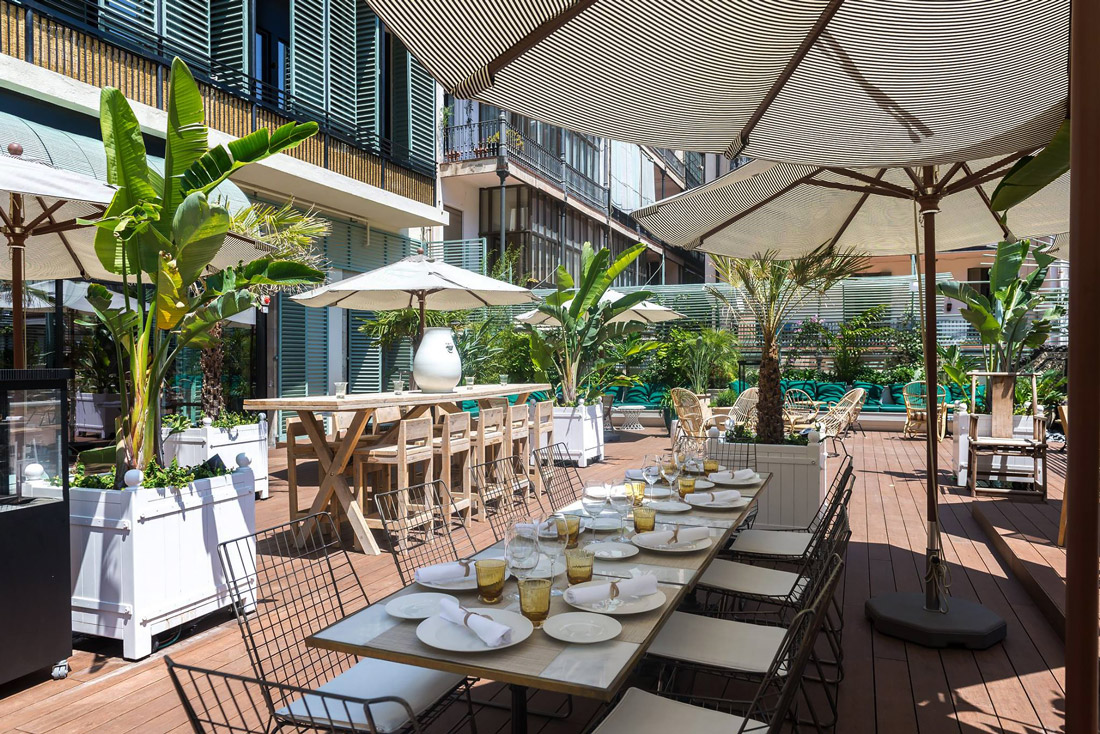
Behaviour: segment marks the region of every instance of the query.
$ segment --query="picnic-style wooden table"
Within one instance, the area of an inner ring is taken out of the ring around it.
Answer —
[[[460,402],[517,395],[517,402],[526,402],[531,393],[551,390],[551,385],[542,383],[481,385],[459,387],[447,393],[432,393],[415,390],[379,393],[352,394],[342,397],[328,396],[266,398],[249,399],[244,402],[244,409],[255,411],[281,410],[295,412],[303,425],[320,464],[320,488],[309,510],[309,515],[323,511],[334,494],[347,515],[351,527],[365,552],[374,555],[380,552],[344,473],[371,417],[378,409],[397,407],[402,409],[404,418],[416,418],[431,410],[451,413],[460,412]],[[320,413],[355,412],[352,420],[340,441],[331,447]],[[395,425],[380,438],[379,444],[385,444],[397,430]],[[301,537],[305,537],[311,529],[308,522],[301,527]]]
[[[660,523],[710,527],[713,543],[707,550],[694,553],[661,553],[644,549],[633,557],[617,561],[596,561],[594,576],[610,579],[630,577],[633,570],[657,575],[659,588],[667,597],[662,607],[645,613],[616,616],[624,629],[615,640],[593,644],[571,644],[557,640],[538,630],[521,643],[508,648],[475,653],[448,652],[423,644],[416,635],[417,622],[390,617],[384,607],[392,598],[424,590],[413,583],[307,638],[310,646],[483,678],[508,684],[511,690],[512,734],[527,734],[527,689],[545,690],[605,701],[613,700],[660,630],[746,515],[751,511],[772,477],[764,472],[758,485],[738,489],[751,501],[736,511],[693,510],[682,513],[657,515]],[[469,609],[483,608],[475,591],[450,591]],[[551,598],[550,616],[574,610],[560,597]],[[482,551],[476,555],[503,555],[503,542]],[[506,582],[504,599],[517,590],[515,580]]]

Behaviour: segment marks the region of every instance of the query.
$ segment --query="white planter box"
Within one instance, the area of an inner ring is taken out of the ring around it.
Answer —
[[[121,415],[121,400],[119,394],[107,394],[76,392],[74,411],[75,422],[74,431],[78,434],[93,434],[101,438],[114,434],[116,419]]]
[[[581,467],[585,467],[592,460],[602,460],[604,456],[604,438],[602,405],[597,405],[570,407],[554,407],[554,440],[565,444],[569,457]]]
[[[218,554],[218,543],[248,535],[255,532],[255,494],[252,470],[239,467],[233,474],[196,481],[184,489],[141,487],[123,490],[70,489],[70,522],[73,631],[123,641],[123,656],[131,661],[151,655],[153,636],[234,602]],[[34,483],[33,494],[60,497],[60,488]],[[254,605],[251,598],[245,600],[246,606]]]
[[[806,446],[757,444],[756,448],[757,454],[757,472],[772,472],[772,478],[758,501],[759,512],[754,527],[763,528],[805,528],[816,515],[828,490],[828,480],[826,442],[820,441]]]
[[[954,415],[953,431],[954,439],[953,467],[958,485],[966,486],[968,474],[970,414],[964,411],[956,411]],[[1013,420],[1013,434],[1023,438],[1033,437],[1033,417],[1028,415],[1014,415]],[[992,416],[988,414],[978,414],[978,436],[991,436]],[[1007,457],[1009,467],[1026,471],[1030,470],[1033,465],[1032,459],[1025,457]],[[991,468],[1000,469],[1006,458],[1002,457],[982,457],[982,472],[989,472]]]
[[[209,427],[193,428],[169,435],[166,428],[162,433],[164,459],[166,464],[176,459],[180,466],[196,466],[218,455],[227,467],[236,467],[238,455],[244,453],[255,476],[255,488],[260,499],[267,499],[269,495],[267,428],[266,419],[261,415],[258,423],[239,426],[231,429]]]

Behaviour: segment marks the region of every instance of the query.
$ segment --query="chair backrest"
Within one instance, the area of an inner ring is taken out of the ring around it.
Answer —
[[[745,425],[747,421],[750,409],[755,408],[759,398],[759,389],[755,387],[751,387],[744,390],[739,394],[732,407],[729,414],[735,425]]]
[[[506,411],[510,406],[508,399],[504,397],[492,397],[488,398],[483,398],[478,400],[478,406],[482,411],[494,408]]]
[[[377,732],[368,702],[403,704],[414,721],[413,713],[406,702],[394,697],[381,697],[374,699],[359,699],[333,693],[324,693],[245,676],[180,664],[166,656],[165,660],[169,675],[191,727],[196,734],[268,734],[275,731],[333,733],[349,731],[336,723],[362,720],[366,711],[368,731]],[[308,695],[310,704],[296,708],[293,723],[276,718],[273,702],[299,700]]]
[[[1062,404],[1058,406],[1059,419],[1062,426],[1062,432],[1068,444],[1068,413],[1069,411],[1068,404]]]
[[[534,453],[536,465],[539,472],[543,488],[547,495],[551,509],[557,511],[579,499],[584,488],[579,472],[570,459],[567,446],[560,442],[555,444],[537,449]]]
[[[832,501],[823,506],[823,511],[818,514],[806,529],[812,533],[806,552],[809,558],[826,552],[830,546],[830,540],[838,530],[838,525],[842,522],[847,523],[847,509],[851,495],[854,482],[854,475],[850,469],[839,476],[839,481],[836,491],[832,496]]]
[[[554,420],[553,415],[554,402],[549,400],[535,403],[535,419],[534,426],[537,432],[542,433],[553,433]]]
[[[698,397],[690,390],[683,388],[673,388],[670,392],[671,400],[679,422],[680,430],[690,437],[699,437],[705,435],[703,427],[706,421],[710,418],[709,411],[702,404]]]
[[[430,482],[375,494],[374,499],[381,520],[386,541],[404,585],[412,583],[417,568],[440,563],[455,561],[473,554],[475,549],[472,539],[461,517],[454,514],[449,489],[441,479]]]
[[[239,602],[234,608],[254,673],[257,677],[284,685],[312,688],[353,666],[355,658],[347,654],[306,646],[306,638],[368,604],[369,600],[346,551],[342,548],[331,517],[325,512],[297,519],[244,537],[220,543],[219,550],[222,566],[233,596]]]
[[[787,730],[788,718],[795,700],[802,690],[803,676],[812,654],[843,571],[844,561],[838,557],[831,560],[827,572],[808,606],[797,614],[789,624],[775,656],[760,684],[738,732],[761,732],[749,722],[753,720],[767,723],[767,734],[778,734]]]
[[[812,397],[809,393],[801,389],[795,388],[788,388],[784,395],[784,407],[790,409],[802,411],[816,411],[816,406]]]
[[[706,441],[708,458],[717,460],[720,466],[724,466],[729,472],[747,468],[755,470],[757,466],[757,445],[753,442],[727,442],[723,439],[711,440]]]
[[[468,446],[471,438],[471,415],[466,412],[456,412],[454,413],[443,413],[440,422],[441,435],[443,447],[448,448],[459,446]]]
[[[507,412],[508,418],[508,427],[513,435],[520,433],[526,434],[530,426],[530,412],[526,403],[520,403],[509,407]]]
[[[505,417],[504,416],[504,409],[497,407],[491,408],[484,408],[480,410],[477,429],[482,436],[489,433],[499,433],[503,434]]]
[[[485,511],[496,540],[501,541],[508,525],[527,520],[528,516],[526,497],[528,486],[526,476],[520,478],[515,469],[516,458],[511,455],[473,466],[475,487],[486,506]]]
[[[904,385],[903,390],[903,398],[907,411],[914,410],[925,410],[929,407],[926,398],[927,392],[926,383],[919,381],[913,381]],[[941,384],[937,384],[937,405],[942,406],[946,404],[948,397],[948,393],[946,387]]]
[[[401,421],[398,428],[397,439],[398,460],[403,461],[407,454],[432,450],[433,430],[433,422],[431,416],[425,415],[418,418],[408,418]]]
[[[402,419],[403,415],[400,407],[396,406],[387,406],[376,409],[371,417],[371,429],[372,433],[377,434],[381,432],[383,426],[390,424],[396,423]]]
[[[987,379],[987,401],[991,416],[990,436],[996,438],[1009,438],[1013,437],[1014,421],[1015,387],[1019,377],[1030,378],[1032,398],[1031,397],[1032,415],[1036,415],[1037,407],[1037,397],[1036,378],[1035,374],[982,372],[971,372],[971,405],[976,405],[978,379]]]
[[[846,455],[841,458],[831,483],[815,517],[810,525],[810,529],[816,528],[817,523],[825,514],[829,506],[836,503],[838,495],[850,481],[854,472],[852,456]]]
[[[825,416],[820,421],[823,431],[823,437],[834,437],[847,430],[856,417],[862,404],[865,392],[864,388],[853,388],[845,393],[837,403],[829,409]]]

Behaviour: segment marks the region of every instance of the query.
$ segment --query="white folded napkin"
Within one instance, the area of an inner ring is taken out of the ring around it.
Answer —
[[[758,477],[754,469],[746,468],[744,469],[738,469],[732,473],[731,478],[735,481],[749,481],[754,480]]]
[[[706,491],[691,493],[685,496],[685,501],[690,504],[707,504],[716,503],[723,504],[735,502],[741,498],[741,493],[737,490],[720,490],[718,491]]]
[[[476,578],[473,560],[463,560],[461,561],[438,564],[417,569],[414,574],[416,581],[427,583],[443,583],[461,580],[465,578]]]
[[[447,598],[440,601],[440,617],[449,622],[466,627],[472,631],[489,647],[497,647],[511,642],[512,629],[508,626],[500,623],[487,616],[463,607],[454,599]]]
[[[671,530],[652,531],[638,534],[646,542],[653,545],[665,545],[690,544],[702,539],[709,537],[709,529],[705,527],[696,527],[678,526]]]
[[[633,578],[585,587],[571,587],[565,591],[564,598],[568,603],[577,604],[589,604],[624,596],[647,596],[657,592],[657,578],[652,574],[645,574]]]

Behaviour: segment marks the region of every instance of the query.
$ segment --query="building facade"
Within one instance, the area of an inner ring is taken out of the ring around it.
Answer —
[[[568,131],[478,102],[447,97],[443,106],[440,170],[442,201],[450,219],[439,235],[443,240],[485,238],[491,256],[500,252],[503,245],[518,250],[520,273],[528,277],[532,285],[545,284],[560,263],[575,274],[579,268],[581,248],[586,241],[619,253],[639,241],[647,244],[647,252],[619,279],[618,286],[702,282],[705,262],[701,255],[668,246],[651,236],[630,217],[628,212],[702,182],[702,156],[636,146]]]

